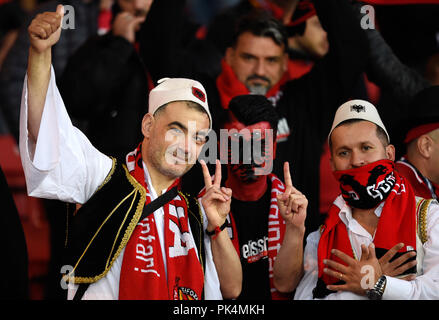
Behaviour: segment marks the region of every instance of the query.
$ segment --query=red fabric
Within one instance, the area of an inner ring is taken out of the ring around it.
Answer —
[[[344,200],[349,204],[357,208],[372,208],[387,197],[394,185],[395,179],[393,175],[394,167],[394,162],[390,160],[384,159],[361,166],[358,168],[354,168],[343,170],[333,171],[334,176],[340,183],[340,187]]]
[[[206,38],[207,32],[207,28],[206,26],[202,26],[196,31],[195,36],[195,38],[198,39],[202,40]]]
[[[314,64],[314,63],[310,61],[300,60],[293,60],[289,59],[288,62],[288,68],[289,78],[292,79],[297,79],[308,73],[313,68]]]
[[[418,174],[413,167],[406,163],[401,161],[397,161],[395,165],[395,169],[403,176],[408,180],[414,191],[415,195],[424,198],[428,199],[433,198],[429,188],[423,180]],[[439,186],[430,181],[433,185],[436,196],[439,198]]]
[[[99,12],[98,19],[98,29],[101,30],[106,31],[108,32],[111,28],[112,11],[108,9],[109,10],[105,9]]]
[[[383,248],[388,250],[398,243],[403,242],[406,246],[410,246],[416,249],[416,204],[415,195],[411,187],[404,177],[400,176],[397,171],[394,171],[396,182],[392,191],[385,201],[375,234],[374,243],[376,248]],[[353,257],[353,251],[345,224],[341,220],[339,216],[340,208],[333,203],[330,209],[324,225],[321,230],[322,234],[318,246],[318,276],[327,284],[332,284],[340,281],[322,272],[325,267],[323,263],[323,259],[330,259],[345,265],[343,261],[331,253],[331,249],[337,249],[352,257]],[[400,252],[405,252],[405,249],[401,249]]]
[[[235,96],[248,94],[250,93],[246,86],[238,79],[229,64],[228,65],[223,58],[221,62],[222,66],[222,72],[218,77],[216,81],[217,87],[219,91],[220,96],[221,104],[224,109],[228,109],[229,102]],[[289,80],[289,75],[286,71],[281,79],[269,90],[265,96],[268,98],[276,96],[280,90],[280,88],[285,82]]]
[[[290,295],[283,294],[276,290],[273,281],[273,267],[274,261],[282,244],[285,232],[285,223],[279,212],[277,204],[277,194],[283,193],[285,190],[284,184],[274,174],[270,174],[267,178],[271,179],[272,184],[271,191],[271,202],[268,223],[268,248],[267,252],[263,252],[264,256],[268,255],[269,263],[269,278],[271,290],[271,296],[273,300],[282,300],[291,299]],[[240,250],[238,234],[236,228],[235,222],[233,218],[233,213],[229,214],[231,222],[231,227],[235,236],[233,237],[232,242],[239,256],[240,256]]]
[[[426,134],[430,132],[439,128],[439,122],[435,122],[437,123],[433,123],[421,125],[411,129],[407,133],[405,138],[404,143],[407,143],[419,137],[424,134]]]
[[[335,179],[330,163],[330,153],[328,143],[324,142],[323,150],[320,161],[320,189],[319,212],[322,214],[326,214],[331,206],[333,201],[338,195],[340,193],[339,182]]]
[[[187,204],[178,194],[174,199],[163,207],[165,213],[164,218],[164,231],[167,273],[166,272],[153,214],[138,223],[125,249],[121,271],[119,289],[119,299],[166,300],[198,300],[202,298],[204,279],[202,267],[196,253],[195,244],[189,231],[187,211]],[[146,205],[152,201],[145,181],[144,170],[142,166],[142,158],[140,146],[127,156],[127,165],[132,176],[147,190]],[[179,184],[179,178],[168,189],[168,190]]]
[[[364,79],[367,92],[369,99],[369,100],[372,104],[376,105],[379,103],[379,99],[381,94],[381,89],[376,84],[372,82],[368,79],[366,74],[364,72]]]

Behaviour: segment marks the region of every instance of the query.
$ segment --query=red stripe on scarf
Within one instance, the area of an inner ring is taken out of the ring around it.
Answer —
[[[392,191],[385,201],[375,234],[374,243],[376,248],[390,249],[398,243],[402,242],[406,245],[400,252],[406,252],[406,246],[410,246],[416,249],[416,202],[414,193],[411,187],[404,178],[394,171],[396,182]],[[346,226],[339,217],[340,208],[334,202],[329,210],[327,218],[321,232],[322,232],[318,247],[318,268],[319,272],[318,276],[328,285],[338,282],[340,280],[323,273],[324,266],[323,259],[330,259],[336,261],[345,265],[346,264],[331,253],[331,249],[337,249],[352,257],[353,257],[353,250],[348,235]]]
[[[186,201],[178,196],[163,207],[164,211],[164,227],[167,273],[166,272],[153,213],[138,223],[125,249],[121,271],[119,287],[119,299],[166,300],[186,300],[201,299],[204,285],[204,274],[195,250],[195,244],[189,230]],[[147,190],[145,206],[152,201],[145,180],[140,144],[135,151],[127,155],[127,165],[132,176]],[[178,178],[168,189],[169,190],[180,183]]]
[[[222,68],[222,72],[218,77],[216,81],[217,86],[219,93],[222,107],[227,110],[230,100],[235,96],[248,94],[250,93],[245,84],[240,81],[236,76],[234,72],[228,63],[227,64],[223,58],[221,62]],[[286,82],[290,79],[289,73],[285,72],[281,80],[272,87],[270,89],[265,96],[268,98],[277,96],[280,91],[280,87]]]

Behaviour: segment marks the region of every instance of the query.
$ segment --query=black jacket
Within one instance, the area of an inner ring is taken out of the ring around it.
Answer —
[[[8,131],[13,135],[18,143],[19,133],[19,125],[20,103],[22,95],[23,82],[26,72],[29,47],[29,43],[28,28],[33,18],[38,14],[47,11],[55,11],[57,6],[61,2],[57,0],[52,0],[43,3],[36,8],[32,13],[28,15],[19,32],[18,38],[7,55],[0,73],[0,104],[8,127]],[[75,20],[74,29],[64,29],[58,42],[52,49],[52,63],[58,80],[63,72],[69,56],[91,36],[97,33],[97,22],[99,10],[99,0],[88,1],[80,0],[68,0],[61,3],[66,5],[70,5],[74,7],[74,14]]]
[[[133,45],[124,38],[110,34],[92,37],[71,56],[59,83],[59,88],[68,112],[74,124],[84,132],[95,147],[105,154],[110,154],[122,159],[142,140],[141,127],[142,116],[147,112],[148,102],[148,84],[145,68]]]

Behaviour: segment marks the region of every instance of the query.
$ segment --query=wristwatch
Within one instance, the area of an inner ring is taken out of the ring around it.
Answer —
[[[375,284],[373,288],[369,290],[366,291],[366,296],[367,294],[368,299],[373,300],[381,300],[385,289],[387,280],[385,276],[383,275],[382,275]]]

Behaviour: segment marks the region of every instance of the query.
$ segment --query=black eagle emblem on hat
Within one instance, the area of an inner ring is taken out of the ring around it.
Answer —
[[[365,106],[361,105],[352,105],[350,108],[351,111],[354,111],[358,113],[362,112],[366,112],[366,110]]]
[[[192,91],[193,95],[199,99],[203,102],[207,101],[206,100],[206,99],[205,95],[203,91],[195,87],[192,87]]]

